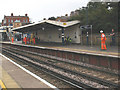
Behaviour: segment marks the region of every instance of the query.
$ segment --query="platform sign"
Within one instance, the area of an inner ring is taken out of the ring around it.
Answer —
[[[63,25],[68,25],[65,23],[63,23]]]
[[[80,29],[91,29],[91,25],[83,25],[85,26],[80,26]]]
[[[62,33],[62,37],[64,38],[64,33]]]

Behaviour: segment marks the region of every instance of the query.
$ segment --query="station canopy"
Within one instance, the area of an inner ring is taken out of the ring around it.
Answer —
[[[0,33],[6,32],[6,30],[0,30]]]
[[[44,30],[48,29],[51,30],[49,29],[53,29],[66,28],[80,23],[81,22],[77,20],[68,22],[62,22],[50,20],[45,20],[35,23],[27,25],[12,29],[12,31],[23,32],[29,32],[34,30],[37,31],[35,30],[39,30],[46,29]]]

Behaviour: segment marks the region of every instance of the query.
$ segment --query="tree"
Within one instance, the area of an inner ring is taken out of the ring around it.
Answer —
[[[108,2],[110,3],[106,2],[89,2],[87,5],[87,7],[83,7],[79,9],[79,15],[77,16],[70,17],[69,21],[70,20],[79,20],[81,21],[81,25],[87,25],[85,24],[92,25],[93,25],[93,33],[98,33],[102,28],[105,32],[110,33],[112,29],[113,28],[114,28],[116,32],[118,29],[118,3],[116,2]]]
[[[48,20],[56,20],[56,18],[55,17],[52,17],[48,18]]]

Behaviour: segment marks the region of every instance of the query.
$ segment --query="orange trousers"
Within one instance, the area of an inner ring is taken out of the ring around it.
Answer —
[[[13,37],[12,40],[12,44],[14,40],[14,39]]]
[[[105,41],[101,41],[101,48],[102,50],[106,50],[107,49],[106,46]]]
[[[34,45],[35,43],[35,39],[33,39]]]
[[[25,44],[27,44],[27,41],[25,39]]]

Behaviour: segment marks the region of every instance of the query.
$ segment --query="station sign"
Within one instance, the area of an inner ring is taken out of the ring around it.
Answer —
[[[63,25],[68,25],[65,23],[63,23]]]
[[[85,26],[80,26],[80,29],[91,29],[91,25],[83,25]]]

